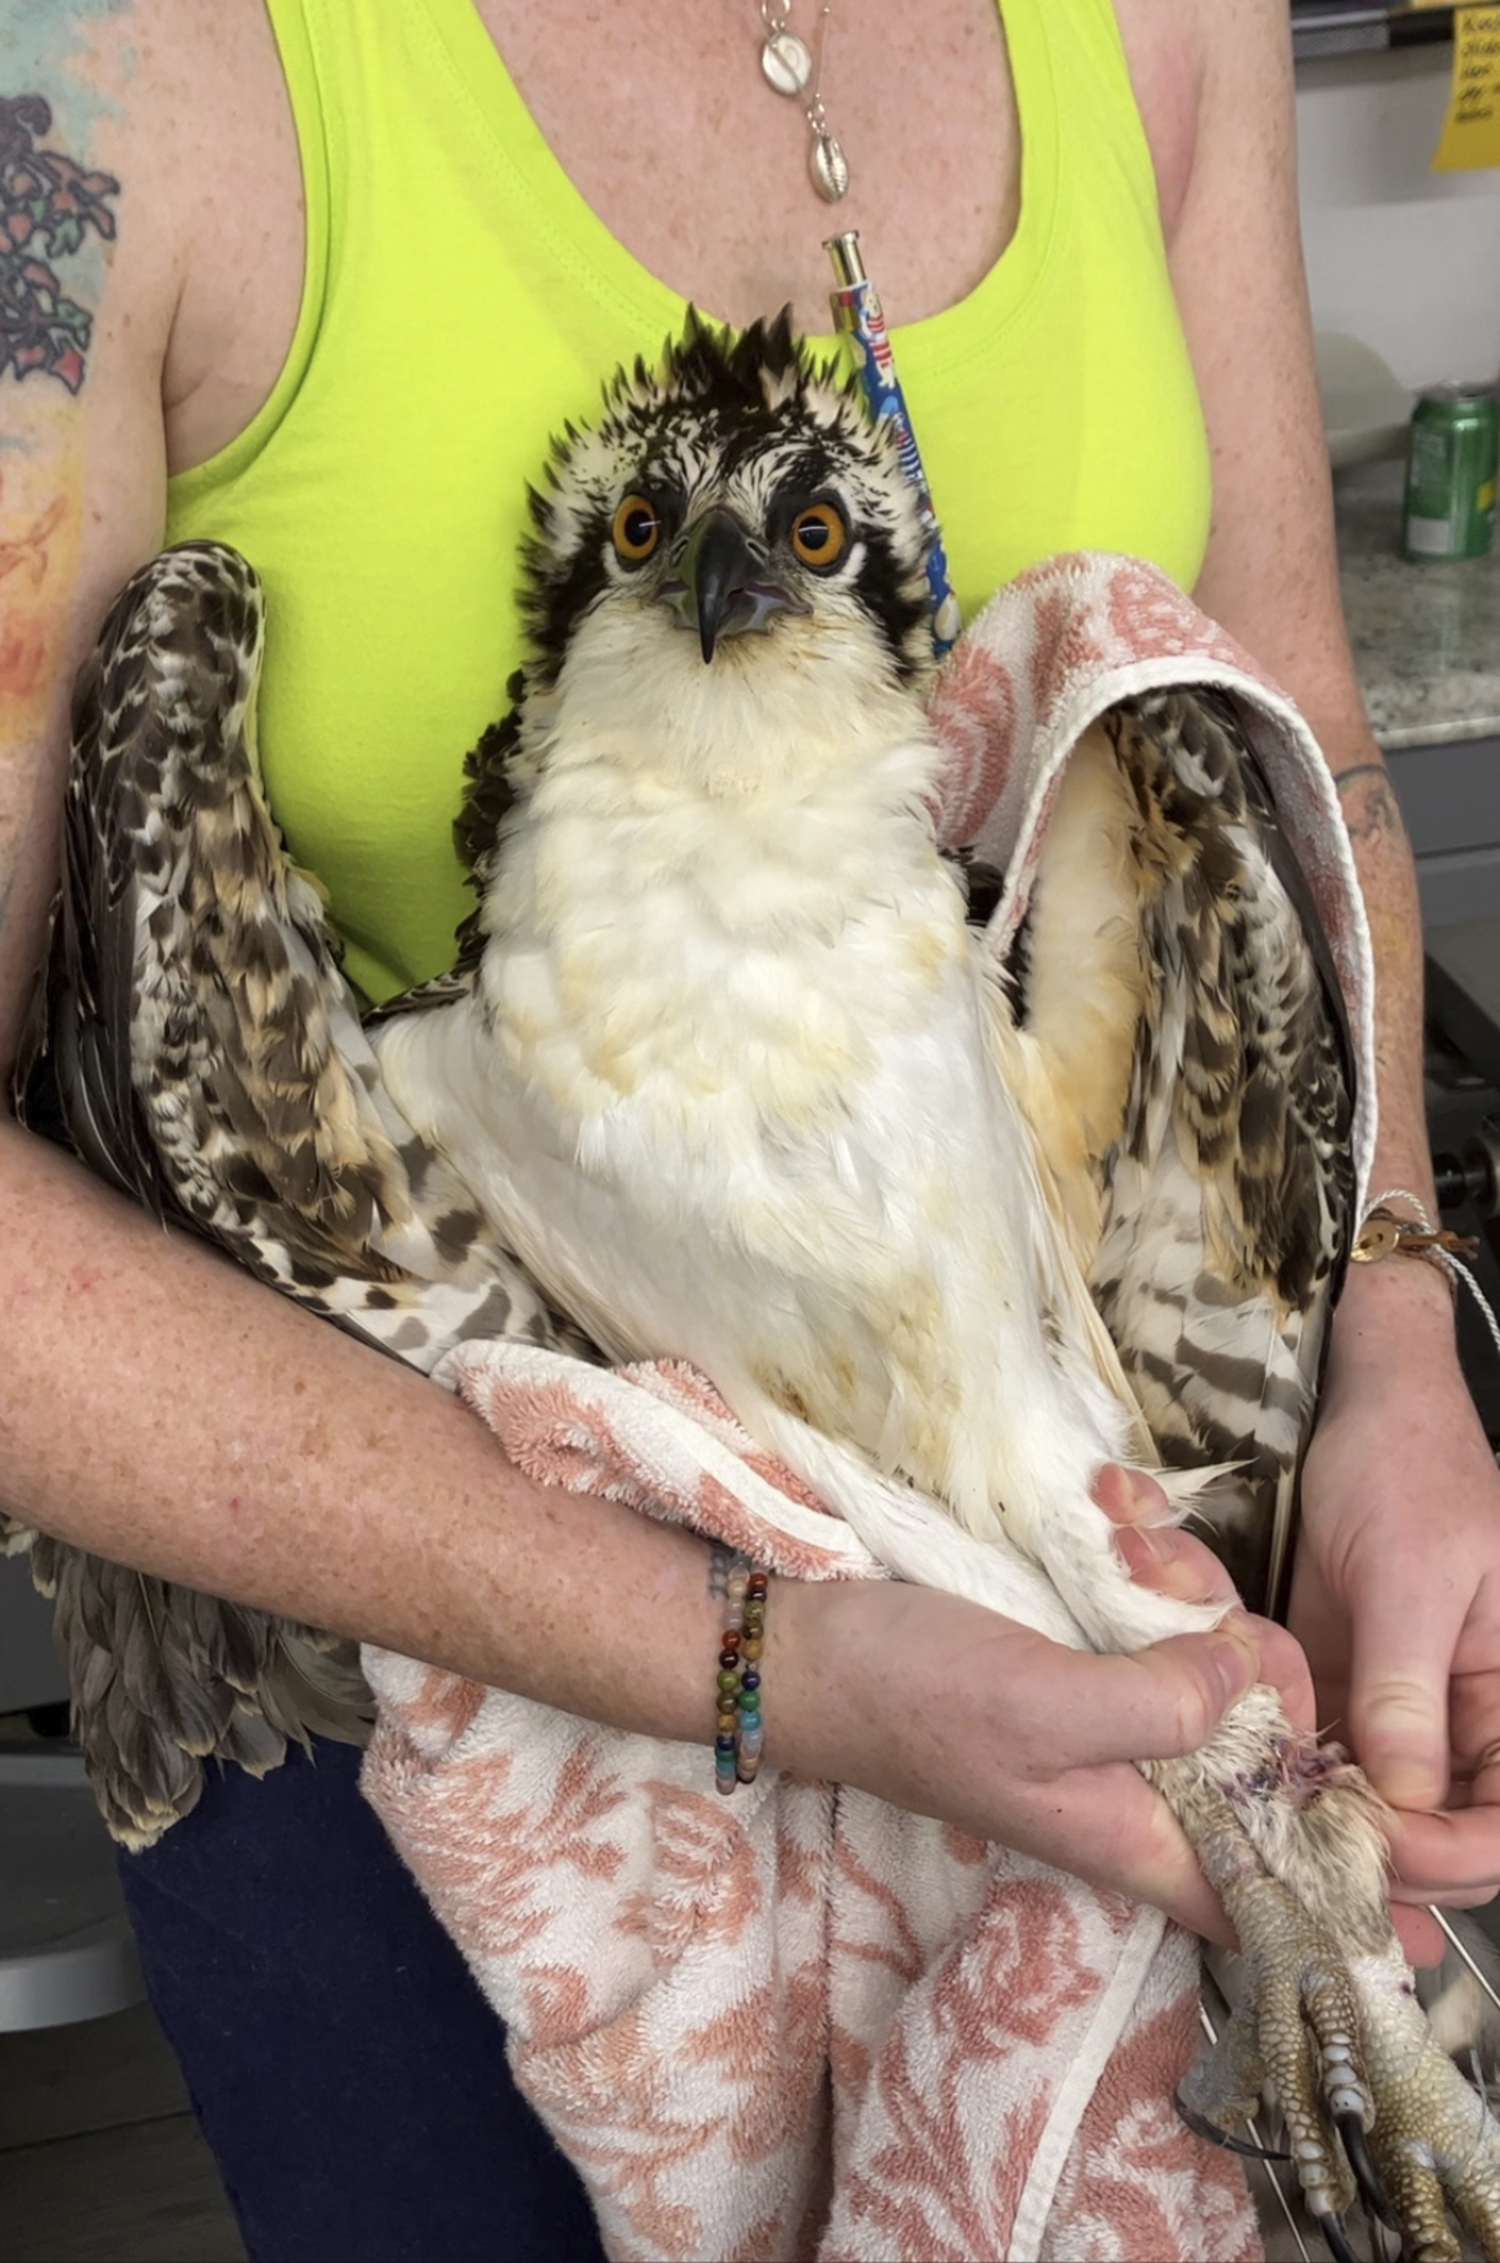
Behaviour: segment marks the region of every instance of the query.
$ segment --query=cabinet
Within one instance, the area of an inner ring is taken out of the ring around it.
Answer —
[[[1388,749],[1386,762],[1415,855],[1424,927],[1446,926],[1461,922],[1500,918],[1500,736]]]

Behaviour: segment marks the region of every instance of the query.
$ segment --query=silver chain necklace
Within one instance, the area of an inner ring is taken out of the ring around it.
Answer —
[[[812,138],[808,158],[809,172],[816,191],[827,203],[838,203],[850,186],[849,168],[841,146],[828,125],[821,89],[830,7],[821,7],[816,72],[807,44],[789,28],[792,0],[758,0],[765,36],[761,51],[761,67],[768,84],[780,95],[801,101]]]

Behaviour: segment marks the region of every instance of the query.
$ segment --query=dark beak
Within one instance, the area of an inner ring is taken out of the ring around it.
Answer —
[[[771,614],[778,611],[805,612],[808,608],[773,576],[765,551],[727,510],[714,508],[689,529],[671,579],[662,585],[661,595],[674,606],[684,626],[696,627],[705,664],[711,661],[720,637],[762,630]]]

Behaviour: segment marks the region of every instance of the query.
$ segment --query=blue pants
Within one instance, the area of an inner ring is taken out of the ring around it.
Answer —
[[[120,1873],[154,2008],[185,2073],[195,2111],[222,2173],[252,2263],[603,2263],[597,2229],[579,2181],[514,2086],[504,2058],[503,2030],[357,1791],[358,1752],[319,1742],[314,1766],[297,1753],[259,1783],[237,1768],[211,1772],[199,1807],[145,1854],[120,1856]]]

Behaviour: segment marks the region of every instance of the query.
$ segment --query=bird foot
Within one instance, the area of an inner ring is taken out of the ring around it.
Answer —
[[[1500,2131],[1485,2102],[1433,2036],[1417,1998],[1413,1978],[1394,1942],[1382,1957],[1355,1959],[1352,1965],[1365,2070],[1375,2109],[1368,2143],[1376,2177],[1403,2240],[1404,2263],[1448,2263],[1463,2253],[1449,2220],[1449,2209],[1491,2262],[1500,2255]]]
[[[1365,2142],[1365,2131],[1376,2119],[1375,2100],[1363,2068],[1356,1989],[1338,1945],[1307,1913],[1283,1884],[1263,1872],[1234,1898],[1243,1958],[1241,2001],[1216,2049],[1184,2081],[1180,2102],[1192,2127],[1221,2143],[1269,2097],[1285,2125],[1285,2152],[1295,2168],[1306,2207],[1318,2221],[1333,2253],[1348,2252],[1341,2221],[1358,2194],[1385,2214],[1385,2205]]]
[[[1188,2126],[1210,2141],[1293,2161],[1307,2206],[1337,2263],[1355,2259],[1344,2218],[1356,2196],[1400,2237],[1403,2263],[1457,2263],[1467,2253],[1452,2218],[1492,2262],[1500,2253],[1500,2131],[1484,2102],[1432,2036],[1398,1950],[1348,1957],[1276,1881],[1267,1880],[1262,1936],[1245,1954],[1239,2005],[1212,2053],[1191,2070],[1178,2096]],[[1268,2098],[1286,2126],[1284,2147],[1248,2147],[1235,2132]]]
[[[1355,2263],[1344,2219],[1357,2198],[1400,2236],[1403,2263],[1459,2263],[1465,2252],[1454,2220],[1492,2263],[1500,2263],[1500,2130],[1485,2103],[1433,2036],[1387,1915],[1377,1808],[1362,1778],[1336,1755],[1306,1746],[1283,1728],[1274,1766],[1227,1784],[1204,1749],[1192,1787],[1162,1782],[1235,1926],[1241,1948],[1235,2013],[1215,2049],[1186,2079],[1180,2096],[1191,2126],[1222,2142],[1267,2101],[1280,2119],[1304,2200],[1337,2263]]]

